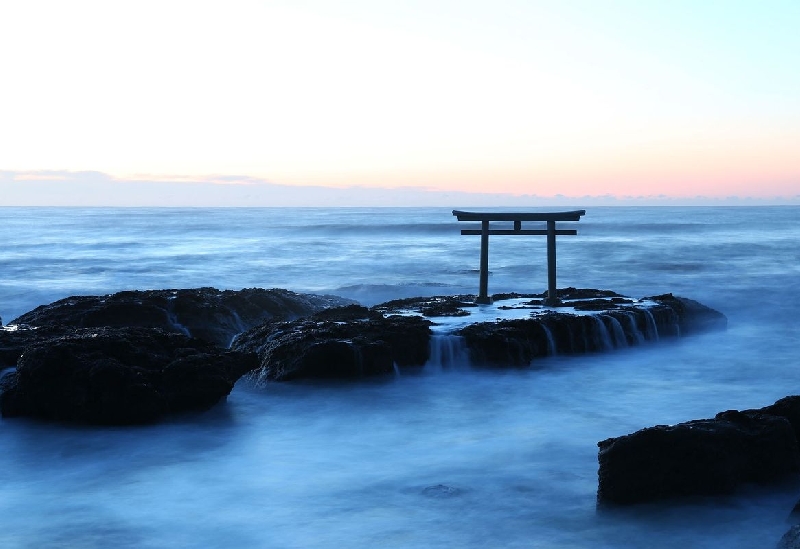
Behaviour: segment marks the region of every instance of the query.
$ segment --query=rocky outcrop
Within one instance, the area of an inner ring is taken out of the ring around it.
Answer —
[[[150,327],[203,339],[227,348],[236,335],[268,319],[288,320],[307,316],[328,307],[345,305],[353,301],[338,297],[297,293],[281,289],[245,289],[237,291],[200,288],[192,289],[126,291],[104,296],[73,296],[40,307],[11,321],[12,328],[0,329],[0,367],[14,365],[25,346],[42,341],[47,338],[68,333],[74,328],[117,327]]]
[[[305,377],[353,377],[391,373],[395,366],[424,365],[431,353],[431,325],[438,325],[437,334],[452,335],[465,342],[471,364],[477,366],[528,367],[534,359],[554,354],[574,354],[609,350],[701,330],[694,320],[695,315],[704,315],[702,330],[712,327],[706,318],[715,318],[717,328],[724,326],[725,316],[695,302],[685,305],[683,300],[668,294],[645,300],[634,300],[609,291],[569,288],[561,290],[561,307],[544,307],[544,295],[497,294],[490,308],[476,306],[473,296],[441,296],[395,300],[368,309],[357,306],[326,310],[307,319],[290,322],[269,322],[238,336],[233,348],[259,353],[261,365],[258,377],[263,380],[287,380]],[[490,321],[479,321],[487,316],[487,311],[496,318]]]
[[[800,470],[800,451],[796,434],[800,416],[800,398],[793,395],[762,409],[739,411],[731,410],[718,414],[712,419],[696,420],[672,426],[655,426],[627,435],[599,442],[598,503],[629,504],[682,496],[728,494],[744,483],[760,483],[795,477]]]
[[[691,299],[675,296],[670,293],[646,298],[642,301],[652,301],[668,308],[677,316],[678,335],[689,335],[718,330],[723,330],[727,328],[727,318],[717,311]]]
[[[560,292],[561,305],[557,308],[543,307],[543,296],[537,296],[514,307],[499,308],[530,308],[531,312],[528,318],[473,323],[459,330],[456,335],[464,336],[473,365],[498,366],[527,366],[535,359],[555,354],[581,354],[632,346],[666,337],[677,337],[717,329],[725,329],[727,321],[723,314],[694,301],[666,294],[662,296],[634,300],[608,291],[567,288]],[[525,296],[514,296],[518,301]]]
[[[357,306],[322,311],[309,318],[288,322],[268,322],[240,335],[234,342],[232,349],[258,353],[260,368],[253,374],[260,380],[275,380],[282,381],[304,378],[350,378],[394,373],[394,367],[424,366],[429,354],[430,323],[419,316],[386,315]]]
[[[4,327],[0,327],[0,370],[6,368],[15,367],[19,358],[26,347],[46,341],[73,332],[73,328],[58,325],[54,326],[31,327],[27,326],[12,325]]]
[[[255,355],[224,350],[206,341],[153,328],[120,328],[78,329],[67,335],[28,346],[18,362],[16,371],[4,376],[0,407],[4,417],[32,417],[50,420],[97,424],[136,424],[153,422],[168,414],[208,409],[228,395],[237,379],[257,365]]]
[[[780,539],[776,549],[800,549],[800,525],[795,525],[787,531],[781,539]]]

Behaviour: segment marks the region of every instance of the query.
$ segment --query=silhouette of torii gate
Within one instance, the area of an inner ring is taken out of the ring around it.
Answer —
[[[578,221],[585,214],[585,210],[558,212],[472,212],[453,210],[453,215],[457,217],[457,221],[481,221],[481,229],[461,229],[461,235],[481,235],[480,270],[480,281],[479,294],[475,302],[482,304],[488,304],[492,302],[488,294],[488,235],[547,235],[548,288],[547,297],[545,301],[545,305],[555,305],[559,303],[556,287],[556,235],[576,235],[578,230],[570,229],[556,229],[556,221]],[[546,229],[522,229],[522,221],[546,221]],[[513,221],[513,229],[490,229],[489,221]]]

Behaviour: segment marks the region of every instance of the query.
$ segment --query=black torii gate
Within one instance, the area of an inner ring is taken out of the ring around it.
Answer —
[[[481,221],[481,229],[461,229],[461,235],[481,235],[480,276],[480,283],[479,294],[476,302],[482,304],[491,304],[491,299],[488,295],[488,235],[547,235],[548,287],[548,294],[545,300],[545,305],[557,305],[559,302],[556,289],[556,235],[576,235],[578,230],[570,229],[556,229],[556,221],[578,221],[585,214],[585,210],[580,210],[561,212],[515,212],[472,212],[453,210],[453,215],[457,217],[457,221]],[[522,229],[522,221],[546,221],[546,229]],[[513,221],[513,229],[490,229],[489,221]]]

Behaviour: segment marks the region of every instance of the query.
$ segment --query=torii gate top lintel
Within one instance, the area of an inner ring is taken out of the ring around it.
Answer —
[[[547,235],[548,284],[548,294],[545,304],[556,306],[559,302],[556,289],[556,250],[555,239],[556,235],[577,235],[577,230],[556,230],[555,221],[578,221],[585,214],[585,210],[579,210],[560,212],[472,212],[453,210],[453,215],[457,217],[457,221],[481,221],[481,229],[465,229],[461,231],[461,235],[481,235],[480,282],[480,288],[477,302],[487,304],[492,302],[488,294],[488,235]],[[522,221],[546,221],[546,230],[522,230]],[[513,229],[490,229],[489,221],[514,221]]]
[[[470,212],[458,210],[453,210],[453,215],[456,216],[458,221],[579,221],[582,216],[586,214],[585,210],[577,210],[561,212]]]

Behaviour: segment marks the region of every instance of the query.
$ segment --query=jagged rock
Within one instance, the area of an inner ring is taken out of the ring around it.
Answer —
[[[340,297],[297,293],[281,289],[268,289],[219,290],[212,288],[198,289],[126,291],[104,296],[73,296],[37,308],[11,321],[16,330],[0,329],[0,366],[13,366],[24,348],[45,338],[68,334],[73,328],[133,326],[159,328],[165,331],[201,338],[227,348],[234,336],[268,319],[288,320],[308,316],[323,309],[353,302]]]
[[[427,317],[453,317],[470,316],[468,309],[477,307],[474,295],[455,295],[450,296],[416,297],[393,300],[374,306],[372,310],[386,314],[406,314],[410,312],[415,312]]]
[[[670,293],[646,298],[666,306],[676,314],[680,331],[679,335],[685,335],[694,334],[717,330],[723,330],[727,328],[727,318],[721,313],[694,300],[676,296]]]
[[[658,339],[659,335],[675,335],[675,318],[659,314],[658,307],[630,307],[605,309],[602,313],[582,315],[548,311],[534,315],[529,318],[475,323],[458,330],[457,335],[463,336],[470,351],[472,364],[490,366],[528,366],[532,360],[554,354],[580,354],[636,345],[648,340]]]
[[[399,367],[424,365],[429,355],[430,323],[418,316],[385,315],[360,307],[349,307],[324,311],[309,318],[288,322],[267,322],[240,335],[233,344],[232,349],[257,353],[260,360],[259,379],[282,381],[301,378],[349,378],[393,373],[395,364]]]
[[[467,326],[454,330],[454,335],[463,337],[469,352],[471,363],[476,366],[525,367],[534,359],[552,354],[578,354],[634,345],[663,336],[676,336],[692,330],[680,326],[692,326],[691,313],[696,310],[709,317],[715,315],[724,322],[724,316],[698,304],[688,308],[681,300],[668,294],[655,300],[633,300],[605,290],[565,288],[560,293],[564,306],[586,307],[592,314],[570,312],[564,309],[543,308],[539,295],[494,295],[499,317],[505,309],[529,310],[530,318],[468,323],[468,317],[478,311],[472,296],[440,296],[394,300],[368,309],[356,306],[329,310],[308,322],[284,323],[268,323],[238,337],[236,347],[260,353],[262,367],[260,373],[261,378],[286,380],[301,377],[349,377],[389,372],[393,363],[423,365],[429,355],[429,329],[418,323],[419,315],[429,318],[465,317]],[[416,349],[414,360],[398,359],[398,351],[405,348]],[[506,296],[510,305],[497,305]]]
[[[520,319],[495,322],[484,322],[472,324],[458,331],[457,334],[465,338],[466,344],[470,352],[471,363],[475,365],[483,365],[503,367],[513,366],[520,367],[528,366],[535,357],[543,357],[549,354],[548,336],[544,325],[541,321],[532,319]]]
[[[713,419],[696,420],[672,426],[657,426],[644,429],[631,434],[599,442],[598,503],[630,504],[681,496],[728,494],[745,482],[768,482],[800,473],[800,450],[791,424],[786,418],[753,411],[742,412],[731,410],[719,414]]]
[[[11,325],[4,327],[0,327],[0,370],[7,368],[16,366],[18,360],[23,351],[27,346],[40,343],[47,340],[74,332],[74,328],[66,327],[62,325],[50,326],[44,326],[37,328],[26,326]]]
[[[604,298],[624,297],[617,293],[609,290],[589,289],[580,289],[573,287],[569,287],[565,288],[557,289],[557,296],[562,300],[578,300]],[[541,297],[545,297],[547,293],[542,293]]]
[[[484,322],[477,321],[455,331],[454,335],[464,337],[472,365],[498,367],[526,367],[532,360],[554,354],[579,354],[635,345],[662,337],[687,335],[711,329],[723,329],[726,325],[725,315],[693,301],[668,294],[635,301],[608,290],[565,288],[559,290],[560,305],[556,308],[542,306],[544,294],[495,294],[492,301],[499,311],[530,309],[529,318],[500,319]],[[385,314],[421,314],[432,319],[447,317],[469,317],[475,310],[474,296],[436,296],[425,298],[413,298],[391,301],[372,308]]]
[[[800,549],[800,525],[795,525],[790,528],[782,537],[775,549]]]
[[[760,409],[750,410],[746,410],[743,412],[749,414],[758,413],[772,415],[786,418],[792,426],[796,437],[800,442],[800,396],[792,395],[780,399],[773,404]]]
[[[255,355],[223,350],[209,342],[152,328],[129,327],[118,328],[79,329],[68,335],[29,346],[20,358],[15,372],[5,376],[0,404],[3,417],[31,417],[52,420],[96,424],[136,424],[153,422],[168,414],[209,408],[228,395],[237,379],[257,365]]]

